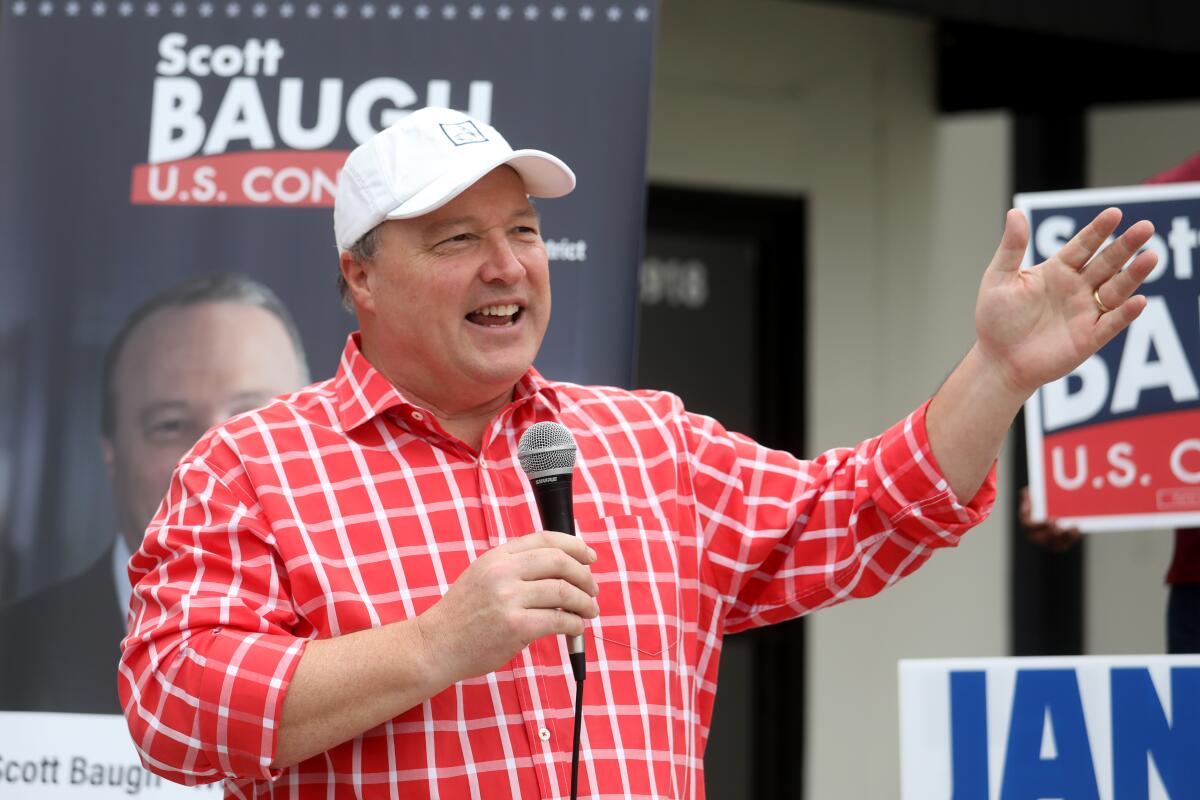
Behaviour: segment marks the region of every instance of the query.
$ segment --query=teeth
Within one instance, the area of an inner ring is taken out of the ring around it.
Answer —
[[[516,313],[520,307],[516,304],[510,304],[508,305],[497,305],[489,306],[478,309],[475,313],[484,315],[499,316],[508,316]]]

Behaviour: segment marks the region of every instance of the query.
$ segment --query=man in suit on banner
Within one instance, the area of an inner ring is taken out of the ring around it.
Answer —
[[[191,280],[151,298],[127,318],[106,352],[101,401],[101,440],[104,460],[116,500],[118,534],[92,566],[76,576],[32,594],[0,612],[0,710],[120,713],[113,671],[125,632],[130,590],[126,567],[130,554],[137,549],[178,459],[209,428],[240,412],[260,406],[272,397],[307,383],[308,371],[300,336],[287,310],[268,287],[239,275],[210,275]]]

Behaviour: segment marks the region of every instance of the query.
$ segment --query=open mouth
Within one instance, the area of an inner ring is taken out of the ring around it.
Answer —
[[[523,313],[523,308],[516,304],[507,304],[503,305],[493,305],[480,308],[466,315],[467,320],[475,324],[487,327],[506,327],[514,325]]]

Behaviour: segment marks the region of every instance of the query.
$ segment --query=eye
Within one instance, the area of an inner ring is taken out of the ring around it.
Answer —
[[[163,443],[172,442],[189,435],[192,426],[189,420],[182,417],[164,416],[149,421],[145,428],[147,438],[152,442]]]
[[[435,249],[455,249],[471,242],[474,238],[473,234],[467,232],[463,232],[444,239],[440,241],[435,245]]]

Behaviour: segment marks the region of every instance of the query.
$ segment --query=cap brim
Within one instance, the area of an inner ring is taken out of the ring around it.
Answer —
[[[406,219],[424,215],[445,205],[493,170],[502,165],[509,165],[521,176],[528,194],[535,197],[551,198],[563,196],[571,192],[576,184],[575,174],[563,161],[548,153],[539,150],[521,149],[494,160],[489,160],[467,165],[461,169],[441,176],[385,216],[385,219]]]

